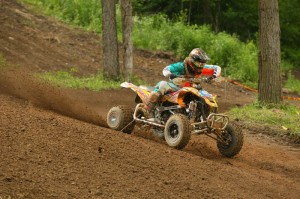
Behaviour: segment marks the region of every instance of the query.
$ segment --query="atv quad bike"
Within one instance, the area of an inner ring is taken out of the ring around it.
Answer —
[[[220,153],[227,157],[232,157],[240,152],[243,145],[243,135],[241,131],[237,131],[229,123],[229,119],[227,115],[217,113],[218,106],[216,101],[216,97],[202,89],[201,82],[205,81],[205,78],[176,78],[172,81],[178,85],[186,85],[178,91],[164,95],[155,108],[154,115],[149,115],[144,107],[144,103],[148,97],[151,91],[153,91],[155,87],[137,86],[128,82],[123,82],[120,86],[132,89],[137,95],[135,101],[137,104],[134,110],[126,106],[116,106],[111,108],[107,115],[107,123],[110,128],[119,131],[130,134],[132,132],[135,125],[143,124],[150,125],[155,135],[166,141],[169,146],[178,149],[183,149],[188,143],[192,134],[204,134],[215,140]]]

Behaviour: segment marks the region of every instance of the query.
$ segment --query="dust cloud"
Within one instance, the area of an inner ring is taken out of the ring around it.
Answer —
[[[92,107],[85,98],[89,99],[87,98],[90,96],[83,96],[84,92],[81,91],[83,95],[81,95],[74,90],[61,88],[59,87],[53,86],[46,82],[44,82],[33,75],[30,72],[23,69],[19,69],[14,68],[0,73],[0,93],[2,93],[15,96],[16,97],[30,101],[33,104],[42,108],[46,109],[51,110],[60,114],[80,120],[102,126],[105,126],[106,124],[104,116],[99,113],[99,108]]]

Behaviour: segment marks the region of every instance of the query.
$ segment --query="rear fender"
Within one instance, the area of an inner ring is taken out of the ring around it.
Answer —
[[[181,90],[178,91],[164,95],[161,101],[164,102],[166,101],[171,102],[175,104],[179,103],[178,102],[178,95],[180,94]]]
[[[122,84],[121,82],[121,87],[128,88],[129,88],[135,92],[141,99],[144,102],[148,97],[150,93],[148,93],[150,92],[146,90],[141,88],[141,87],[135,85],[129,82],[123,82]]]

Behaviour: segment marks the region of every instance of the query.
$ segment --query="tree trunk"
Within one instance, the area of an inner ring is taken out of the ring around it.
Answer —
[[[282,100],[282,87],[280,65],[280,30],[279,19],[278,0],[259,0],[259,55],[258,59],[259,61],[259,83],[258,87],[259,91],[258,98],[259,102],[264,103],[272,103],[279,104]]]
[[[214,22],[213,12],[210,0],[203,0],[202,3],[198,4],[200,5],[200,7],[202,18],[202,23],[205,24],[213,24],[211,25],[215,26],[215,20]]]
[[[215,3],[215,7],[214,11],[215,9],[214,18],[214,23],[213,25],[215,33],[218,33],[220,29],[220,24],[221,8],[221,2],[222,1],[218,0]]]
[[[123,43],[123,48],[124,52],[123,57],[123,65],[122,70],[121,70],[125,77],[126,81],[129,81],[132,74],[133,66],[133,54],[132,35],[132,4],[131,0],[120,0],[121,7],[122,23]]]
[[[188,21],[188,25],[190,25],[191,18],[192,6],[192,0],[190,0],[189,4],[189,8]]]
[[[118,43],[117,39],[116,18],[116,2],[113,0],[102,0],[102,28],[103,50],[103,74],[106,79],[111,79],[116,80],[119,78],[120,72],[118,56]]]

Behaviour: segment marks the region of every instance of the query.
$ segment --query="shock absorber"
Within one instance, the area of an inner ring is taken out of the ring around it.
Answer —
[[[187,111],[188,113],[188,117],[190,118],[191,122],[194,122],[196,117],[197,103],[193,101],[192,100],[189,104]]]

